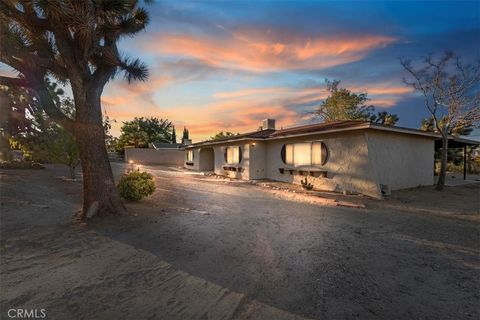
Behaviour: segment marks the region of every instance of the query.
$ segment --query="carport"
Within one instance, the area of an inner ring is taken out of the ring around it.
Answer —
[[[461,138],[450,138],[448,141],[448,148],[451,149],[463,149],[463,179],[466,180],[467,172],[467,147],[471,147],[475,148],[479,146],[480,145],[480,141],[473,140]],[[435,152],[439,151],[442,147],[442,143],[441,139],[437,139],[435,142]]]

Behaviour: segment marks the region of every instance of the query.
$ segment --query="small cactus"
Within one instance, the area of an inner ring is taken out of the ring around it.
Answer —
[[[313,190],[313,186],[312,184],[308,182],[307,177],[305,177],[305,180],[301,180],[301,184],[303,189],[308,190]]]

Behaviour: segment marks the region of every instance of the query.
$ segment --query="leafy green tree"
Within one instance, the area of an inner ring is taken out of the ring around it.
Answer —
[[[375,114],[370,117],[370,120],[373,122],[385,125],[389,125],[393,126],[394,125],[398,122],[399,118],[396,114],[391,114],[385,111],[381,111],[383,112],[378,112],[375,116]]]
[[[224,132],[222,131],[211,137],[210,136],[210,140],[219,140],[235,136],[239,134],[240,133],[235,134],[231,132],[228,131]]]
[[[69,169],[71,179],[75,179],[75,168],[80,164],[79,151],[75,140],[73,136],[60,126],[52,122],[52,126],[46,134],[42,134],[38,142],[33,148],[40,152],[44,152],[49,161],[66,165]]]
[[[340,80],[326,80],[327,91],[329,92],[329,96],[322,102],[315,112],[315,116],[328,123],[345,120],[363,120],[368,121],[370,118],[374,110],[374,106],[365,104],[368,102],[367,93],[354,93],[347,89],[340,87]]]
[[[119,138],[119,144],[122,148],[126,146],[133,146],[137,148],[147,148],[150,142],[159,142],[170,143],[172,140],[172,132],[173,126],[171,122],[166,119],[161,119],[152,117],[148,118],[141,117],[141,118],[136,117],[134,120],[124,122],[121,128],[121,134]]]
[[[116,123],[116,119],[110,119],[110,118],[105,111],[103,118],[103,125],[105,136],[105,143],[107,150],[107,151],[111,152],[115,151],[116,146],[118,143],[118,139],[111,134],[110,131],[112,127],[112,123]]]
[[[466,136],[470,135],[473,131],[474,129],[473,125],[469,125],[459,124],[458,125],[454,127],[450,127],[448,131],[448,135],[459,136]],[[431,116],[430,118],[422,119],[420,130],[431,132],[437,132],[438,134],[438,129],[436,128],[434,119]],[[447,120],[446,121],[446,117],[442,117],[439,121],[439,125],[440,129],[443,129]]]
[[[11,160],[10,149],[14,144],[10,143],[12,137],[19,133],[27,130],[30,126],[30,122],[26,115],[27,115],[28,111],[35,107],[35,102],[31,99],[27,89],[19,87],[12,87],[0,86],[0,160]]]
[[[123,70],[127,81],[144,80],[148,77],[148,71],[145,65],[137,59],[133,60],[121,54],[118,47],[119,40],[125,37],[132,37],[144,29],[149,20],[148,13],[134,0],[77,0],[45,1],[41,0],[19,1],[0,1],[0,61],[18,71],[19,78],[0,76],[0,83],[10,87],[21,86],[35,91],[39,103],[48,116],[75,137],[79,147],[84,180],[83,209],[78,219],[85,220],[88,211],[92,216],[126,213],[126,209],[115,186],[112,172],[105,145],[105,135],[102,123],[101,96],[106,83]],[[47,86],[47,80],[51,77],[69,84],[73,93],[76,118],[67,117],[55,104]]]
[[[2,154],[7,155],[4,159],[8,158],[9,149],[22,149],[18,139],[19,137],[23,137],[40,131],[39,124],[46,121],[43,119],[38,119],[41,110],[38,99],[36,99],[35,94],[32,90],[22,87],[10,87],[0,85],[0,110],[2,114],[0,118],[0,128],[2,135]],[[59,88],[56,83],[47,81],[47,86],[55,104],[59,105],[64,93],[63,89]]]
[[[314,113],[315,117],[319,118],[324,122],[328,123],[347,120],[355,120],[370,121],[386,125],[395,125],[399,119],[396,114],[391,114],[385,111],[375,114],[375,106],[367,104],[368,100],[368,93],[354,93],[347,89],[340,86],[340,80],[335,80],[331,81],[327,79],[325,81],[329,95],[320,105]]]
[[[12,137],[12,140],[24,153],[27,157],[39,162],[47,162],[60,163],[68,166],[71,178],[75,180],[75,168],[79,165],[80,161],[78,148],[74,137],[63,128],[49,118],[43,110],[39,109],[33,109],[34,113],[30,115],[30,129],[18,133]],[[73,101],[69,98],[63,98],[58,104],[63,113],[73,118],[75,117],[75,111]]]

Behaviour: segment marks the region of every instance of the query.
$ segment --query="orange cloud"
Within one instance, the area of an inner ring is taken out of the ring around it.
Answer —
[[[152,78],[145,82],[136,82],[129,84],[126,81],[120,80],[107,86],[105,92],[102,96],[101,101],[103,107],[109,110],[114,108],[131,105],[136,100],[141,100],[146,101],[150,104],[153,104],[153,100],[152,96],[155,91],[169,84],[172,80],[171,77],[163,76]]]
[[[211,65],[224,68],[237,69],[253,71],[273,71],[297,69],[318,69],[330,67],[360,60],[373,49],[386,46],[396,40],[392,37],[376,35],[364,35],[356,36],[307,38],[302,35],[297,35],[288,39],[283,39],[280,33],[264,33],[260,30],[247,32],[232,32],[225,38],[215,40],[204,37],[185,35],[157,33],[154,39],[150,38],[141,45],[148,51],[163,54],[193,57],[202,60]]]
[[[371,84],[359,86],[347,86],[347,88],[354,92],[366,92],[370,95],[403,95],[408,94],[413,92],[412,88],[405,85],[401,86],[393,84],[377,83],[371,83]]]
[[[256,130],[260,124],[262,119],[269,117],[277,119],[277,127],[294,125],[304,123],[310,119],[311,115],[304,111],[309,108],[313,111],[315,105],[327,97],[328,93],[324,86],[315,86],[303,88],[291,87],[275,87],[245,88],[233,91],[220,91],[213,94],[211,100],[202,103],[166,106],[160,106],[152,97],[155,90],[162,89],[169,83],[170,79],[163,78],[154,80],[152,87],[142,85],[131,88],[123,83],[117,83],[110,89],[111,93],[102,97],[102,102],[107,106],[109,115],[118,121],[113,125],[112,132],[118,136],[122,121],[130,120],[135,117],[150,116],[168,118],[179,128],[185,125],[189,128],[194,141],[205,140],[219,131],[246,132]],[[369,103],[379,107],[390,107],[395,105],[398,101],[411,92],[410,88],[396,85],[391,83],[373,83],[368,85],[356,86],[345,85],[355,92],[368,92],[371,99]]]
[[[167,118],[172,121],[179,128],[187,126],[194,141],[206,140],[211,136],[220,131],[245,132],[256,130],[260,125],[263,119],[269,117],[276,118],[278,123],[285,126],[294,124],[301,120],[297,112],[288,108],[288,106],[282,99],[257,99],[252,97],[244,99],[237,99],[213,101],[200,105],[179,105],[171,107],[162,107],[154,103],[149,105],[140,99],[129,100],[128,105],[118,105],[114,108],[108,108],[108,114],[111,118],[116,119],[116,123],[112,124],[112,134],[119,135],[121,126],[123,121],[131,120],[135,117],[148,116]]]
[[[385,83],[375,84],[376,83],[367,85],[352,87],[352,91],[357,92],[367,92],[370,99],[368,103],[375,106],[380,107],[387,108],[395,106],[399,100],[403,99],[407,95],[413,93],[413,89],[404,85],[405,86],[401,86],[389,83]]]

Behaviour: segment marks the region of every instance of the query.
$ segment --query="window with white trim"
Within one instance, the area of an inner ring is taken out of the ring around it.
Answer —
[[[320,166],[324,165],[326,161],[328,156],[328,152],[326,147],[324,143],[320,141],[315,141],[313,142],[306,142],[290,144],[285,144],[285,156],[284,160],[285,164],[297,167],[298,166]]]
[[[227,164],[239,164],[240,162],[240,147],[238,146],[230,146],[226,148],[226,160]]]
[[[188,150],[187,153],[187,161],[192,162],[193,162],[194,158],[194,151],[192,150]]]

